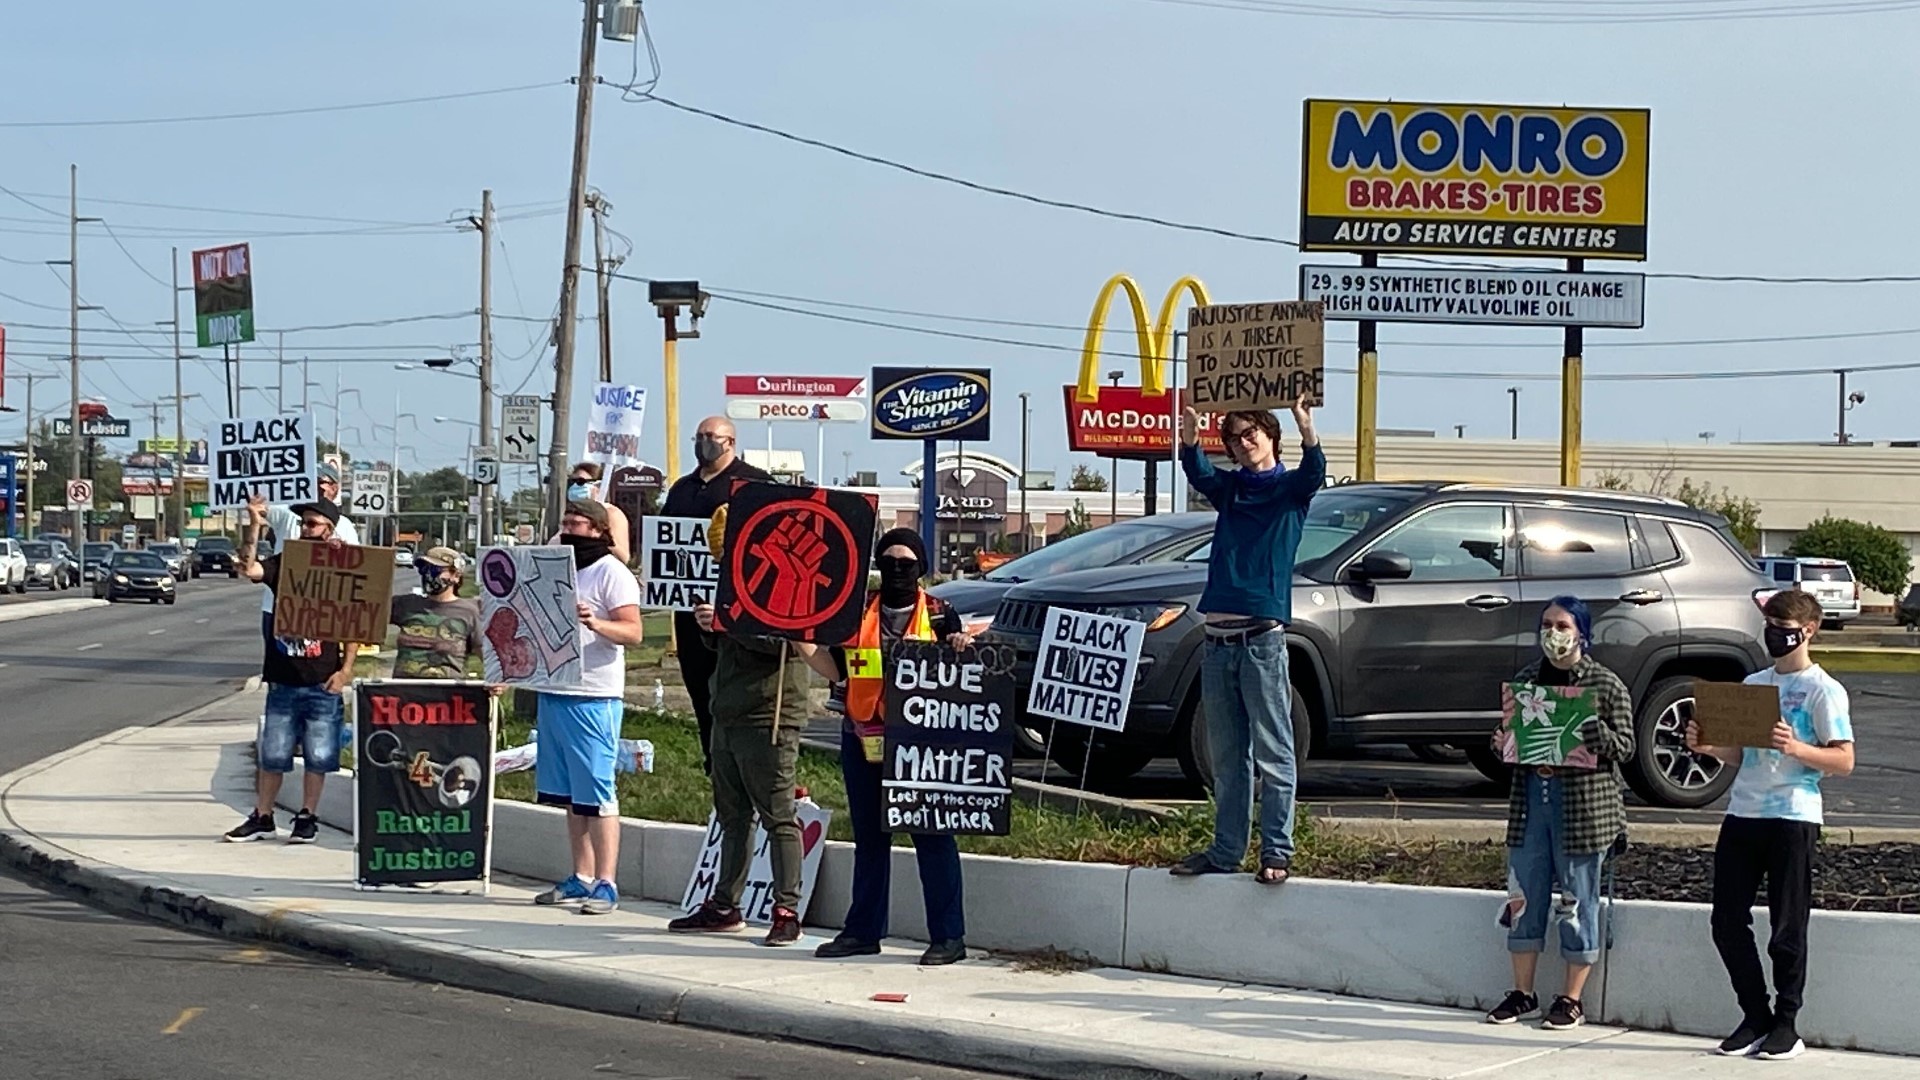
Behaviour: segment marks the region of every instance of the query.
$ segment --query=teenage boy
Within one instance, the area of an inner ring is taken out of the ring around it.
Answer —
[[[1724,1055],[1788,1061],[1805,1051],[1796,1029],[1807,972],[1807,936],[1812,894],[1812,864],[1823,818],[1821,778],[1850,774],[1855,760],[1847,690],[1810,660],[1809,647],[1824,617],[1818,599],[1802,591],[1783,591],[1766,601],[1765,644],[1775,666],[1747,677],[1746,684],[1778,687],[1781,717],[1773,729],[1771,750],[1702,745],[1698,724],[1688,723],[1687,748],[1740,766],[1716,846],[1711,924],[1714,939],[1744,1015],[1739,1027],[1717,1049]],[[1752,929],[1751,907],[1762,878],[1766,881],[1771,930],[1769,949],[1777,997],[1771,1004]]]
[[[461,679],[467,676],[467,660],[482,654],[480,600],[458,596],[467,560],[454,549],[437,545],[419,558],[423,595],[406,594],[393,596],[389,621],[398,628],[393,676],[402,679]]]

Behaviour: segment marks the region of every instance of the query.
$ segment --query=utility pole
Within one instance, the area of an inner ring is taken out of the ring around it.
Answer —
[[[480,285],[479,437],[482,446],[497,458],[493,428],[492,371],[493,352],[490,317],[491,232],[493,215],[491,193],[489,189],[483,191],[481,215],[477,224],[481,242]],[[493,504],[498,484],[481,488],[480,539],[478,546],[490,545],[495,531]]]
[[[35,474],[38,461],[35,451],[35,421],[33,401],[33,387],[36,380],[52,376],[28,373],[24,375],[27,384],[25,412],[26,422],[25,446],[27,458],[25,488],[26,511],[23,517],[24,533],[30,538],[35,535],[33,524],[36,506],[35,495]]]
[[[1028,519],[1027,491],[1028,487],[1031,413],[1028,392],[1021,392],[1019,396],[1022,404],[1021,429],[1021,454],[1019,486],[1019,512],[1021,520],[1021,543],[1019,549],[1023,554],[1029,550],[1030,525]]]
[[[154,539],[159,540],[166,540],[166,512],[167,500],[162,487],[158,459],[159,455],[149,450],[149,456],[155,462],[151,467],[154,483],[154,496],[156,500],[154,522]],[[152,439],[156,444],[160,438],[159,415],[160,401],[156,400],[147,404],[150,410]],[[175,477],[176,486],[179,479],[176,472]]]
[[[571,429],[571,399],[575,357],[580,243],[580,215],[585,199],[594,80],[595,40],[598,26],[599,0],[583,0],[583,19],[570,185],[563,250],[563,279],[555,337],[556,363],[552,437],[549,448],[546,504],[550,522],[558,523],[561,513]]]
[[[84,221],[98,221],[98,218],[82,218],[77,211],[77,165],[70,164],[69,255],[68,260],[50,260],[51,265],[67,265],[70,299],[70,375],[72,399],[69,406],[70,428],[70,478],[82,477],[83,457],[81,446],[81,357],[79,351],[79,311],[94,309],[95,305],[81,305],[78,292],[77,243],[78,225]],[[72,550],[79,554],[83,549],[87,513],[90,508],[82,507],[72,515]]]
[[[184,537],[186,532],[187,502],[184,468],[186,452],[184,436],[184,403],[186,399],[183,388],[179,296],[181,291],[178,269],[178,250],[175,246],[171,251],[170,266],[172,277],[172,320],[174,371],[175,436],[174,471],[180,494],[176,504],[176,537]]]
[[[276,384],[276,415],[285,415],[284,342],[284,331],[277,331],[276,368],[277,377]]]
[[[1110,497],[1111,497],[1109,523],[1117,521],[1118,485],[1118,468],[1119,458],[1116,454],[1112,459],[1112,473]],[[1113,371],[1108,373],[1108,377],[1114,386],[1118,386],[1125,374],[1120,371]]]
[[[587,206],[592,215],[594,227],[594,253],[596,264],[597,308],[599,339],[599,378],[601,382],[613,382],[610,314],[609,309],[610,273],[621,265],[622,259],[609,259],[604,255],[605,217],[612,209],[611,204],[597,191],[587,195]]]

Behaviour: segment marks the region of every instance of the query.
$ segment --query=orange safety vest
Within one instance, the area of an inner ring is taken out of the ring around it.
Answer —
[[[847,713],[862,743],[864,755],[870,763],[883,760],[884,722],[882,703],[884,688],[883,659],[880,601],[876,596],[869,602],[853,645],[844,650],[848,678]],[[902,640],[929,642],[934,640],[925,589],[919,589],[913,614]]]

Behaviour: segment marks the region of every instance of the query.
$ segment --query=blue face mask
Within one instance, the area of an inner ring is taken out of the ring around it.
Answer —
[[[570,483],[566,490],[568,500],[586,500],[591,498],[591,485],[582,483]]]

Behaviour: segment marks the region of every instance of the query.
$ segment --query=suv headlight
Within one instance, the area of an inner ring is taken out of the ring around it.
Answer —
[[[1095,609],[1098,614],[1145,623],[1148,632],[1160,630],[1171,624],[1187,611],[1187,604],[1175,604],[1147,603],[1143,604],[1102,607]]]
[[[46,574],[51,573],[52,568],[50,563],[42,562],[34,564],[34,572],[37,574]]]
[[[114,582],[122,584],[129,584],[128,578],[121,574],[115,573],[113,577]]]

